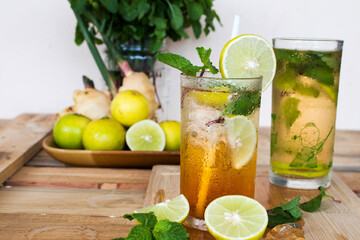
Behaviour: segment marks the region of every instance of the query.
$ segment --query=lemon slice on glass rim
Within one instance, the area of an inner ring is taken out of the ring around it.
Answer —
[[[242,78],[263,76],[262,91],[266,90],[270,85],[275,75],[276,69],[276,58],[272,46],[263,38],[259,36],[251,34],[244,34],[246,35],[241,35],[233,39],[226,43],[221,52],[219,65],[221,74],[223,78]]]

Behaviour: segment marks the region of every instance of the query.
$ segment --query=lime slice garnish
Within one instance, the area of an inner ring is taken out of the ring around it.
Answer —
[[[241,168],[249,162],[254,152],[256,146],[257,138],[256,133],[256,129],[254,125],[251,120],[244,116],[236,116],[231,118],[225,117],[225,126],[227,130],[229,144],[233,150],[232,157],[232,163],[234,168],[239,169]]]
[[[236,195],[231,195],[217,198],[209,204],[205,211],[205,222],[209,231],[216,239],[235,240],[254,240],[261,239],[267,226],[268,218],[266,210],[260,203],[253,199],[244,196]]]
[[[246,34],[237,37],[229,41],[223,48],[220,58],[220,70],[222,77],[227,78],[250,77],[254,77],[263,76],[263,80],[262,87],[263,91],[269,87],[274,77],[276,69],[276,58],[272,46],[262,37],[255,35]]]
[[[204,103],[208,105],[215,106],[223,106],[228,103],[228,101],[229,93],[223,92],[213,92],[199,91],[196,91],[192,92],[192,94],[199,103]]]
[[[162,151],[165,146],[165,135],[159,124],[151,120],[143,120],[136,123],[129,128],[126,134],[126,142],[129,147],[133,151]]]
[[[173,199],[162,202],[155,205],[146,207],[135,211],[135,213],[144,213],[153,212],[156,216],[158,221],[165,219],[176,222],[181,223],[185,220],[189,213],[190,208],[187,200],[184,195],[181,194]]]

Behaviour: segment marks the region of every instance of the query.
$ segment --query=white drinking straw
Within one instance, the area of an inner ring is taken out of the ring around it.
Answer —
[[[231,38],[232,39],[238,36],[239,35],[240,21],[240,16],[237,14],[235,14],[234,19],[232,31]]]

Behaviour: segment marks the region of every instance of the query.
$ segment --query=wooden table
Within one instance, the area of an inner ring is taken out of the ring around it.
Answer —
[[[12,120],[0,120],[0,179],[5,178],[0,191],[0,239],[111,239],[117,237],[125,237],[134,223],[118,218],[123,214],[128,213],[143,206],[147,192],[149,180],[152,173],[151,169],[122,169],[100,168],[86,168],[70,167],[49,157],[41,148],[40,142],[51,130],[54,119],[53,115],[33,114],[24,114]],[[336,135],[334,162],[333,168],[337,176],[341,178],[354,193],[360,196],[360,131],[349,131],[337,130]],[[261,128],[259,135],[258,174],[268,177],[269,157],[269,128]],[[213,239],[208,235],[191,231],[192,239]],[[339,228],[339,235],[336,239],[352,239],[343,237]],[[354,206],[359,203],[357,199],[352,198]]]

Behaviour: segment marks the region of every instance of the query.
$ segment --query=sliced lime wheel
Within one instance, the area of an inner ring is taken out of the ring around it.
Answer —
[[[236,195],[229,195],[213,200],[208,206],[205,211],[205,223],[209,231],[216,239],[231,240],[256,240],[261,239],[268,224],[268,216],[265,208],[260,203],[253,199],[244,196]]]
[[[263,38],[257,35],[246,34],[237,37],[229,41],[223,48],[220,58],[220,71],[223,78],[240,78],[264,76],[262,86],[263,91],[269,87],[274,77],[276,69],[276,58],[272,46]]]
[[[126,142],[129,147],[133,151],[160,151],[164,150],[165,144],[165,135],[161,127],[155,122],[151,120],[143,120],[136,123],[129,128],[126,134]]]
[[[158,221],[161,220],[166,219],[180,223],[181,223],[185,220],[189,213],[190,209],[189,204],[185,196],[181,194],[173,199],[162,202],[155,205],[146,207],[135,211],[135,213],[144,213],[153,212],[156,216]]]

